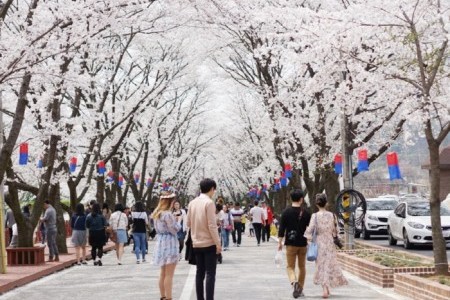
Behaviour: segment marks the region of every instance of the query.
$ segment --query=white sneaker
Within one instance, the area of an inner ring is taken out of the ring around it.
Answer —
[[[139,264],[140,264],[140,260],[137,260],[136,263]]]

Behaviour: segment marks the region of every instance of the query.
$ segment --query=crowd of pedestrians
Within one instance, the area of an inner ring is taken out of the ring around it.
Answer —
[[[137,264],[146,262],[146,256],[149,252],[148,240],[156,237],[152,254],[152,264],[160,268],[159,287],[161,300],[172,300],[173,276],[186,244],[185,260],[196,265],[195,287],[198,300],[213,300],[214,296],[217,262],[222,263],[222,251],[230,251],[230,235],[234,247],[240,247],[248,224],[248,237],[254,238],[257,247],[273,238],[274,232],[278,232],[278,251],[286,247],[286,269],[294,298],[302,297],[305,289],[306,266],[306,256],[309,242],[314,239],[318,246],[313,284],[322,286],[324,299],[330,297],[330,289],[348,284],[337,262],[334,238],[337,234],[337,225],[334,215],[326,210],[327,200],[326,195],[318,194],[313,203],[316,209],[307,207],[302,190],[291,191],[292,206],[286,208],[281,214],[279,219],[275,218],[272,209],[266,202],[255,200],[251,205],[242,207],[240,202],[226,202],[220,196],[214,201],[217,184],[213,179],[205,179],[200,182],[200,195],[189,203],[188,208],[183,208],[175,193],[168,191],[161,192],[157,207],[149,212],[142,201],[137,201],[131,209],[119,203],[115,205],[113,213],[106,203],[102,205],[93,200],[85,209],[84,204],[79,203],[70,219],[72,231],[71,241],[75,249],[77,265],[87,265],[86,250],[88,243],[91,248],[91,255],[94,266],[102,266],[103,248],[110,239],[114,243],[116,256],[118,265],[122,265],[124,247],[132,242]],[[55,209],[47,200],[44,205],[45,210],[38,226],[38,230],[45,229],[42,235],[49,249],[49,261],[59,261],[59,254],[56,242],[57,229]],[[14,247],[17,243],[17,226],[14,219],[14,214],[9,210],[6,215],[6,225],[12,238],[10,246]],[[30,217],[30,206],[25,206],[23,211],[24,217]]]

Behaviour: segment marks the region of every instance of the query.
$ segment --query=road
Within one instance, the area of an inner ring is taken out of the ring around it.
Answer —
[[[159,269],[149,262],[139,265],[135,264],[135,257],[130,252],[130,247],[125,247],[126,253],[121,267],[116,264],[114,250],[104,257],[102,267],[93,266],[91,260],[87,266],[76,266],[49,276],[0,296],[0,300],[45,299],[59,300],[68,299],[74,300],[99,299],[130,300],[159,299],[158,282]],[[276,268],[274,261],[276,250],[276,242],[263,243],[260,247],[256,247],[256,241],[252,238],[245,236],[241,247],[235,247],[224,253],[223,264],[218,265],[216,285],[216,300],[242,299],[275,300],[282,300],[293,299],[285,268]],[[344,273],[349,281],[349,285],[331,290],[333,299],[366,300],[404,300],[408,298],[394,294],[393,289],[385,289],[375,286],[352,275]],[[174,279],[173,298],[179,300],[195,300],[195,266],[188,265],[183,259],[177,266]],[[308,262],[305,287],[304,292],[305,296],[299,299],[322,299],[322,288],[313,284],[313,277],[315,264]],[[153,252],[154,242],[150,242],[149,249]]]
[[[390,246],[388,243],[388,235],[384,236],[380,235],[381,236],[372,236],[370,240],[358,239],[354,239],[366,242],[372,244],[387,247],[392,249],[396,249],[403,250],[413,253],[424,255],[429,257],[433,257],[433,250],[432,246],[420,245],[416,246],[412,249],[405,249],[403,246],[403,242],[398,240],[398,244],[395,246]],[[447,244],[447,256],[450,262],[450,244]]]

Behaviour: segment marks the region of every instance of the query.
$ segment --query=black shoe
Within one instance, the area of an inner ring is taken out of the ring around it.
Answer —
[[[98,265],[98,261],[94,261],[94,266],[97,266]]]
[[[100,259],[98,262],[98,266],[102,266],[102,261]]]
[[[293,292],[293,296],[294,298],[298,298],[300,296],[301,292],[299,292],[299,288],[300,290],[298,283],[299,282],[295,282],[293,285],[294,290]]]

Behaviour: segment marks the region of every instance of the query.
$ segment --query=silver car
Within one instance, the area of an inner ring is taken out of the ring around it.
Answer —
[[[355,231],[355,237],[358,238],[362,235],[362,238],[367,240],[370,239],[371,235],[386,235],[387,233],[388,217],[394,210],[398,203],[397,201],[391,198],[370,198],[366,199],[367,207],[366,214],[359,227]],[[361,209],[357,209],[356,213],[356,217],[363,212]]]

